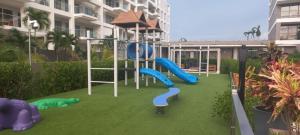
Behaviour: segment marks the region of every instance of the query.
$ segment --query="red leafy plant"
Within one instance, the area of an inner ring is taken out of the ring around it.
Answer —
[[[253,91],[254,95],[259,96],[262,100],[266,108],[272,110],[272,120],[275,120],[280,114],[287,125],[294,125],[292,126],[288,126],[290,129],[290,134],[299,134],[300,110],[300,75],[299,71],[293,63],[288,61],[286,57],[277,61],[274,61],[261,70],[256,79],[252,79],[248,85]]]

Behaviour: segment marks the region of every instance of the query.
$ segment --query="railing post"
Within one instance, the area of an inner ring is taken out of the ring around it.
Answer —
[[[245,95],[245,77],[246,67],[247,51],[246,45],[242,45],[241,49],[240,47],[239,56],[239,83],[240,81],[239,85],[240,85],[239,87],[238,94],[241,101],[242,105],[244,105]]]

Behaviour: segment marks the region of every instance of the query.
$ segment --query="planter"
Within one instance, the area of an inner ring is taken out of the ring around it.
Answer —
[[[269,134],[269,130],[270,128],[275,129],[283,130],[287,130],[287,126],[285,124],[282,120],[280,116],[275,120],[274,121],[270,121],[270,120],[272,113],[271,111],[266,111],[262,109],[259,109],[263,107],[258,106],[257,107],[253,107],[254,117],[254,131],[255,135],[267,135]]]

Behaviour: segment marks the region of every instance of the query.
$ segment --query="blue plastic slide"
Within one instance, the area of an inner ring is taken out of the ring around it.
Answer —
[[[192,84],[196,84],[198,81],[198,77],[195,76],[188,73],[187,73],[181,69],[173,62],[166,58],[156,58],[156,63],[169,70],[179,78],[187,82],[188,83]]]
[[[140,71],[141,74],[143,74],[155,77],[156,78],[162,82],[165,86],[170,87],[174,86],[174,83],[165,75],[158,71],[151,69],[141,68]]]
[[[129,59],[135,59],[136,57],[136,43],[129,43],[127,49],[127,54]],[[139,44],[139,56],[140,58],[144,58],[145,60],[146,54],[146,45],[144,44]],[[151,57],[153,52],[152,45],[149,44],[148,49],[148,58],[150,58]]]

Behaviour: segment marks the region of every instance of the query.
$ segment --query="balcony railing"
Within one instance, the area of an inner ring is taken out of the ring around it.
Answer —
[[[87,37],[87,29],[75,29],[75,35],[78,37]],[[93,30],[90,32],[90,37],[93,38],[97,38],[97,32]]]
[[[54,6],[55,8],[61,10],[69,12],[67,11],[69,11],[69,7],[68,3],[64,2],[59,2],[61,1],[56,0]]]
[[[94,10],[88,7],[84,6],[75,6],[75,13],[82,13],[90,16],[97,17],[97,15],[94,11]]]
[[[49,0],[35,0],[36,3],[46,6],[49,6]]]
[[[10,14],[7,14],[4,13],[0,14],[2,17],[0,19],[0,26],[4,25],[9,26],[17,27],[21,27],[21,20],[19,16],[14,16]]]
[[[120,5],[118,1],[114,0],[105,0],[105,4],[111,7],[120,7]]]

